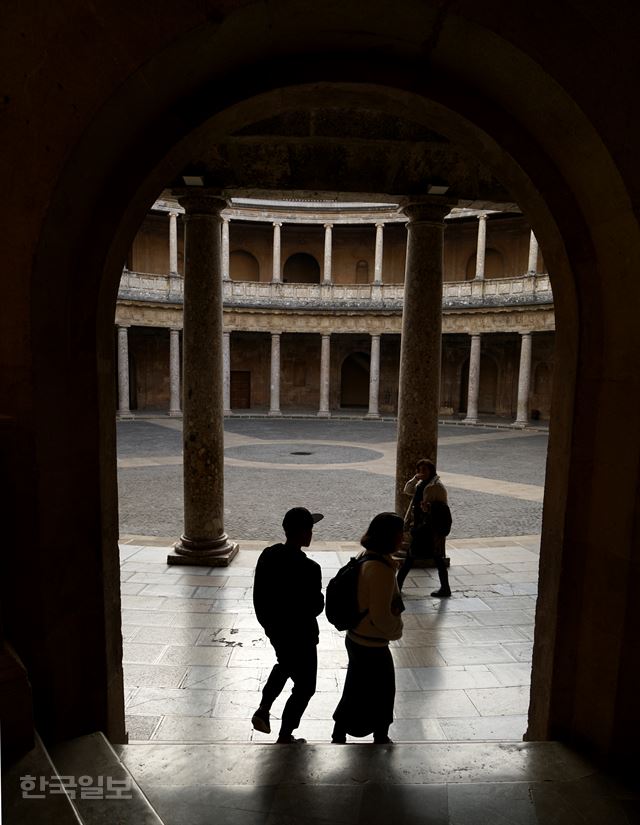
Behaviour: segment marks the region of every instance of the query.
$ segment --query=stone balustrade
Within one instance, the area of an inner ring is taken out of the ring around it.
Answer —
[[[284,308],[302,307],[309,308],[342,307],[356,309],[361,308],[373,311],[378,307],[388,309],[401,309],[404,296],[404,286],[400,284],[318,284],[234,281],[228,280],[223,283],[223,297],[225,305],[241,307],[261,307],[272,306]],[[527,275],[513,278],[487,279],[443,283],[443,308],[474,308],[517,305],[552,304],[553,299],[549,276],[545,274]],[[158,303],[183,303],[183,281],[180,276],[133,272],[124,270],[120,284],[118,300]]]

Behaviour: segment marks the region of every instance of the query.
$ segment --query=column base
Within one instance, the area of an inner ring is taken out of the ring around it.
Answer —
[[[116,416],[118,420],[131,420],[135,417],[130,411],[126,411],[122,412],[118,410]]]
[[[329,418],[332,416],[331,415],[330,411],[318,411],[317,413],[317,417],[322,418]]]
[[[463,418],[463,423],[472,424],[476,424],[478,423],[478,419],[476,418],[465,418],[464,420]]]
[[[529,423],[529,421],[525,421],[517,420],[511,424],[511,427],[517,429],[523,429],[527,427]]]
[[[380,418],[380,414],[378,413],[366,413],[368,414],[364,417],[367,419],[378,419]]]
[[[168,417],[173,418],[181,418],[184,416],[183,415],[182,411],[176,410],[178,411],[174,411],[170,410],[168,413]]]
[[[268,413],[269,418],[270,417],[281,417],[283,413],[279,410],[274,411],[270,410]]]
[[[174,552],[167,555],[167,564],[172,565],[195,566],[224,567],[228,566],[239,551],[239,544],[228,540],[225,534],[224,538],[210,544],[213,546],[197,546],[183,536],[174,546]]]
[[[223,409],[223,416],[231,416],[233,413],[232,409],[228,408],[230,409]]]

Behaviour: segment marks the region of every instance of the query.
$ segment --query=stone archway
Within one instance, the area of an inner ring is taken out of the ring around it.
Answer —
[[[32,560],[28,575],[42,580],[45,598],[31,616],[18,598],[30,588],[24,571],[13,561],[12,592],[2,592],[10,618],[6,630],[30,669],[37,714],[47,736],[71,735],[100,726],[114,739],[123,736],[116,548],[117,536],[112,348],[115,293],[127,247],[155,195],[200,153],[196,133],[213,111],[224,112],[213,128],[244,127],[242,102],[266,94],[285,108],[291,76],[311,85],[304,90],[328,95],[376,102],[381,109],[402,108],[481,156],[524,207],[540,241],[552,277],[558,324],[556,374],[545,508],[530,736],[576,738],[605,753],[630,751],[633,731],[625,727],[635,692],[628,688],[634,635],[622,629],[613,641],[599,619],[606,609],[609,627],[630,628],[639,617],[630,591],[638,568],[635,512],[640,436],[627,433],[613,495],[585,487],[583,479],[602,476],[620,444],[614,414],[637,395],[636,363],[640,342],[632,310],[639,296],[634,277],[640,242],[631,200],[638,178],[624,145],[639,129],[618,129],[597,91],[606,86],[608,106],[624,104],[625,49],[615,50],[621,65],[594,60],[599,72],[591,76],[583,58],[609,46],[602,29],[549,2],[538,6],[543,32],[514,9],[505,10],[497,33],[489,9],[463,7],[456,15],[430,5],[416,18],[415,5],[372,3],[356,26],[339,10],[310,5],[305,16],[284,7],[268,22],[255,4],[233,12],[244,19],[242,43],[230,38],[224,12],[207,19],[194,10],[168,22],[160,10],[152,33],[112,15],[84,61],[85,75],[101,79],[81,96],[60,82],[60,97],[74,107],[71,120],[63,105],[36,113],[24,135],[19,117],[10,124],[14,147],[48,125],[52,138],[30,178],[8,191],[5,229],[18,228],[10,250],[16,276],[5,297],[9,387],[5,407],[18,423],[22,448],[31,461],[17,465],[19,497],[15,513]],[[602,547],[616,547],[617,580],[604,587],[594,571],[602,569]],[[125,30],[133,43],[126,62],[109,61],[112,44]],[[84,595],[59,568],[59,559],[84,571]],[[45,99],[51,84],[36,73],[30,86]],[[84,408],[73,424],[73,439],[61,411]],[[67,637],[66,650],[45,629],[52,625]],[[355,33],[348,54],[340,52],[340,38]],[[310,190],[318,190],[318,169],[307,178]],[[74,605],[73,615],[61,614],[58,603]],[[598,601],[601,609],[591,615],[584,606]],[[80,663],[73,652],[81,648],[89,652]],[[52,703],[57,709],[55,721],[47,713]],[[64,25],[55,42],[65,43]],[[588,525],[577,513],[591,512]],[[16,66],[30,56],[17,53]],[[70,60],[71,80],[79,73]],[[403,35],[401,51],[393,32]],[[598,395],[607,386],[606,404]]]

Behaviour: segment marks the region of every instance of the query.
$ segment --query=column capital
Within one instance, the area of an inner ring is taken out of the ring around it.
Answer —
[[[170,332],[178,333],[182,331],[182,327],[171,326],[170,328],[169,326]]]
[[[482,213],[476,216],[479,221],[482,220],[486,221],[488,218],[488,214],[486,213]]]
[[[124,329],[124,330],[128,329],[133,325],[130,323],[123,323],[117,322],[116,326],[117,324],[118,329]]]
[[[276,336],[278,336],[279,337],[282,333],[282,331],[271,331],[270,334],[272,338]]]
[[[282,221],[273,221],[272,223],[273,227],[282,227],[283,223]]]
[[[172,218],[176,218],[178,217],[180,213],[176,210],[170,210],[169,212],[169,216]]]
[[[323,225],[325,229],[332,229],[334,225],[333,223],[324,223]]]
[[[376,229],[381,228],[379,229],[383,229],[385,225],[386,224],[382,221],[376,221],[375,224]]]
[[[174,193],[177,197],[179,203],[185,210],[185,219],[192,215],[210,215],[220,217],[220,213],[228,206],[228,202],[219,192],[211,191],[204,189],[198,191],[190,190],[174,190]]]
[[[409,218],[409,225],[419,223],[437,225],[443,225],[445,216],[451,212],[452,205],[432,196],[416,196],[404,198],[400,205],[401,211]]]
[[[330,339],[331,335],[331,333],[327,333],[321,332],[323,333],[320,333],[322,338]]]

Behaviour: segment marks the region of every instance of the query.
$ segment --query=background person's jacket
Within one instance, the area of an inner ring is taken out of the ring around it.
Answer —
[[[258,620],[272,643],[319,643],[319,630],[316,618],[324,610],[324,598],[322,592],[322,578],[320,565],[308,558],[303,550],[292,549],[281,543],[263,549],[255,569],[253,592],[253,603]]]

